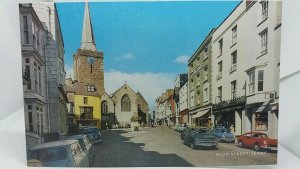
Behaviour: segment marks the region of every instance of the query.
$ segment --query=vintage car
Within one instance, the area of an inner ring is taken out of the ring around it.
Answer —
[[[262,132],[247,132],[240,136],[237,141],[238,142],[238,146],[241,147],[254,148],[252,149],[256,151],[265,150],[277,150],[278,143],[277,139],[272,139],[267,136],[268,135]]]
[[[195,149],[199,147],[209,147],[214,148],[216,149],[218,144],[216,140],[216,137],[206,128],[191,128],[189,127],[185,129],[183,133],[183,143],[190,146],[193,149]]]
[[[231,143],[235,142],[235,138],[234,134],[230,132],[230,131],[224,128],[214,128],[211,132],[215,135],[217,140],[220,142],[231,142]]]
[[[92,144],[99,143],[103,143],[103,140],[102,135],[100,129],[99,129],[96,127],[84,127],[80,129],[80,134],[82,134],[87,135],[89,139]]]
[[[174,130],[178,132],[181,132],[185,130],[183,129],[187,128],[182,124],[177,124],[174,126]]]
[[[64,137],[63,140],[78,140],[81,147],[88,155],[88,157],[91,164],[92,159],[94,155],[95,149],[94,151],[94,147],[86,135],[74,135],[72,136]]]
[[[89,161],[87,153],[83,151],[80,145],[78,140],[61,140],[59,141],[55,141],[42,144],[36,146],[31,148],[29,151],[28,161],[37,160],[41,162],[43,166],[52,167],[89,167]]]

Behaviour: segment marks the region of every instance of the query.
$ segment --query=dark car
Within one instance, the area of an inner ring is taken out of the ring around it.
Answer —
[[[272,139],[267,136],[268,135],[262,132],[247,132],[238,138],[238,146],[241,147],[253,148],[255,151],[266,150],[268,151],[275,150],[276,152],[278,144],[278,140],[276,139]]]
[[[100,129],[99,129],[96,127],[85,127],[80,129],[80,134],[84,134],[88,136],[89,140],[92,144],[99,143],[103,143],[103,140],[102,135]]]
[[[210,147],[216,149],[218,144],[216,140],[216,138],[213,133],[211,133],[208,129],[204,128],[186,128],[184,131],[183,139],[183,143],[190,146],[192,149],[196,149],[198,147]]]
[[[231,133],[228,129],[222,128],[214,128],[211,132],[215,135],[217,140],[221,142],[222,141],[227,142],[231,142],[232,144],[235,140],[235,137],[233,133]]]

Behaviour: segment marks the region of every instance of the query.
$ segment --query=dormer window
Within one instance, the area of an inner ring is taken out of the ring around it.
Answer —
[[[95,86],[93,85],[87,85],[87,91],[90,92],[94,92],[95,90]]]

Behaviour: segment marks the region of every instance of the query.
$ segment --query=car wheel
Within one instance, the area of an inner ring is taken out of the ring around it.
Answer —
[[[238,145],[241,149],[243,146],[243,145],[242,141],[240,141],[239,140]]]
[[[193,142],[191,142],[190,147],[193,149],[195,149],[195,146]]]
[[[253,148],[255,152],[256,151],[259,151],[260,149],[259,145],[256,143]]]

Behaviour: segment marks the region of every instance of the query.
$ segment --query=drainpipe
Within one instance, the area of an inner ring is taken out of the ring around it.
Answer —
[[[50,37],[49,33],[51,32],[51,25],[50,21],[51,11],[50,7],[48,7],[49,23],[49,31],[46,31],[46,43],[44,47],[45,51],[44,56],[45,54],[45,59],[46,63],[45,65],[46,85],[46,90],[47,102],[47,106],[48,114],[47,112],[48,120],[48,131],[50,134],[51,130],[50,119],[50,115],[49,102],[48,104],[49,98],[48,100],[49,96],[49,86],[47,77],[49,72],[48,70],[48,66],[47,65],[49,61],[47,55],[47,49],[49,48],[46,48],[50,45],[49,40],[50,42]]]

